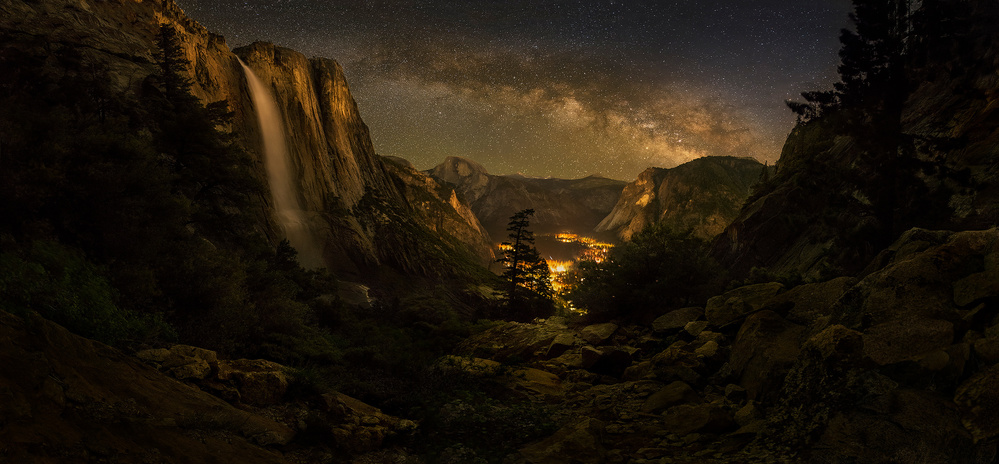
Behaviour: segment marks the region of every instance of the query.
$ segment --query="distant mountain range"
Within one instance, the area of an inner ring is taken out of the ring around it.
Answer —
[[[534,178],[517,175],[493,175],[488,173],[482,165],[467,159],[456,157],[449,157],[429,172],[432,177],[455,186],[470,206],[485,229],[496,242],[500,241],[506,236],[506,229],[510,216],[521,210],[531,208],[536,210],[531,222],[532,228],[536,233],[570,232],[588,234],[613,208],[627,182],[594,176],[571,180],[548,178]]]
[[[569,232],[625,240],[649,225],[664,222],[677,229],[692,229],[697,236],[708,240],[723,231],[734,217],[765,169],[764,165],[751,158],[709,157],[698,159],[670,169],[650,168],[630,183],[594,176],[571,180],[550,178],[533,178],[520,175],[491,175],[477,162],[457,157],[450,157],[428,172],[436,179],[454,185],[463,196],[494,241],[504,238],[508,218],[517,211],[528,208],[536,210],[531,227],[538,233]]]

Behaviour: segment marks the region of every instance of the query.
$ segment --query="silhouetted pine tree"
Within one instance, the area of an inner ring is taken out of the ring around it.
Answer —
[[[507,248],[504,256],[496,261],[506,266],[503,276],[508,283],[506,304],[508,312],[506,316],[518,319],[529,319],[548,315],[552,312],[554,291],[551,286],[549,265],[540,255],[534,245],[534,233],[529,230],[530,218],[534,213],[534,209],[525,209],[511,216],[508,226],[509,240],[503,243]]]

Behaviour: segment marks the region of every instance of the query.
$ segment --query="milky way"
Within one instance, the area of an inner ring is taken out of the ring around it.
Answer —
[[[451,155],[475,159],[493,173],[574,178],[596,173],[629,181],[648,166],[669,167],[706,155],[752,156],[762,161],[775,161],[794,120],[783,101],[808,90],[828,88],[835,81],[839,30],[848,25],[849,0],[681,0],[677,1],[371,0],[336,1],[294,0],[176,0],[187,13],[236,47],[261,39],[308,54],[338,59],[345,69],[353,93],[379,153],[407,158],[423,170]]]

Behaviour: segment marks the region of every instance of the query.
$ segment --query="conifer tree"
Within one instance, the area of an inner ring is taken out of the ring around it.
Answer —
[[[529,229],[530,218],[534,213],[534,209],[526,209],[516,213],[511,217],[508,225],[509,241],[503,242],[506,251],[504,256],[496,261],[506,266],[503,276],[508,285],[506,303],[509,316],[516,318],[527,318],[543,316],[551,312],[553,306],[552,299],[554,295],[550,280],[550,271],[546,260],[542,258],[534,245],[534,233]]]

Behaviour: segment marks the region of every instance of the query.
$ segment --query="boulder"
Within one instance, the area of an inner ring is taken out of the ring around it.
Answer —
[[[699,395],[687,384],[681,381],[675,381],[648,397],[642,407],[642,412],[649,413],[658,413],[670,407],[683,403],[693,403],[702,401]]]
[[[709,299],[705,308],[705,316],[711,325],[718,327],[728,324],[747,314],[762,308],[783,289],[784,285],[775,282],[745,286],[734,289],[723,294]]]
[[[605,426],[604,422],[591,418],[585,418],[581,420],[571,422],[550,437],[520,449],[519,453],[526,462],[533,464],[562,464],[566,463],[585,464],[603,464],[607,453],[602,444],[602,438]]]
[[[736,412],[733,417],[734,421],[741,427],[744,427],[763,418],[763,414],[757,406],[755,402],[750,401],[744,406],[738,410]]]
[[[562,355],[578,344],[578,339],[573,335],[568,333],[564,333],[556,336],[547,349],[545,356],[549,359],[556,358]]]
[[[587,346],[582,348],[583,367],[591,372],[620,378],[628,367],[632,365],[632,353],[623,348],[613,347],[606,347],[596,348]]]
[[[659,333],[668,332],[684,328],[690,322],[697,320],[704,314],[704,309],[697,307],[690,307],[672,311],[655,319],[652,324],[653,331]]]
[[[547,349],[559,335],[565,333],[565,327],[555,323],[536,324],[512,322],[506,322],[474,335],[462,342],[457,349],[457,353],[475,357],[495,360],[501,362],[511,358],[525,360],[533,358],[537,354],[545,355]]]
[[[780,294],[773,298],[772,304],[778,307],[787,304],[791,305],[785,316],[789,321],[805,326],[809,325],[821,317],[830,315],[830,311],[836,301],[851,287],[856,283],[856,279],[851,277],[841,277],[824,282],[799,285]]]
[[[805,328],[787,321],[772,311],[764,310],[748,317],[740,329],[731,350],[729,363],[734,373],[738,376],[740,385],[745,388],[750,399],[758,399],[762,395],[776,392],[788,371],[797,358],[801,347],[802,339],[806,332]]]
[[[591,345],[597,346],[604,343],[618,330],[619,326],[612,323],[602,323],[600,324],[596,324],[585,327],[580,331],[581,338]]]
[[[881,365],[890,364],[912,358],[945,348],[952,344],[954,340],[954,328],[951,322],[941,320],[924,318],[909,318],[894,320],[870,327],[864,332],[863,339],[865,354],[872,360]]]
[[[205,349],[187,345],[175,345],[168,349],[163,348],[143,350],[136,353],[136,357],[145,361],[158,364],[160,368],[166,371],[175,378],[183,380],[201,380],[207,378],[218,361],[216,352]]]
[[[697,432],[704,433],[721,433],[733,429],[735,424],[727,411],[718,405],[710,403],[702,404],[686,404],[673,407],[667,410],[663,415],[664,419],[662,425],[664,431],[682,436]]]
[[[699,357],[710,359],[714,358],[718,356],[720,347],[718,343],[712,340],[705,343],[699,347],[694,350],[695,355]]]
[[[982,338],[975,341],[973,345],[975,352],[980,359],[987,363],[992,364],[999,363],[999,338]]]
[[[332,446],[352,454],[371,452],[382,448],[386,439],[396,434],[410,431],[417,426],[413,422],[385,414],[379,409],[347,395],[337,392],[320,395],[322,411],[326,414],[320,423],[315,415],[310,418],[310,429],[323,429],[333,440]]]
[[[589,346],[583,346],[580,351],[581,356],[582,360],[581,366],[585,369],[589,369],[597,363],[601,359],[603,352],[595,347]]]
[[[217,378],[223,382],[230,382],[240,392],[240,401],[258,406],[274,404],[280,402],[288,388],[288,380],[285,367],[272,361],[239,359],[240,360],[219,360]]]
[[[708,327],[709,323],[708,321],[691,321],[684,326],[684,331],[688,334],[692,336],[697,337]]]
[[[534,368],[525,368],[507,369],[500,362],[479,358],[471,358],[455,356],[445,356],[438,361],[436,368],[442,371],[455,370],[480,378],[490,378],[500,385],[514,392],[531,395],[558,396],[562,394],[562,382],[558,376],[549,372]]]
[[[986,370],[974,375],[958,387],[955,393],[954,402],[959,408],[963,425],[969,431],[976,441],[988,440],[999,436],[999,366],[994,366]]]

